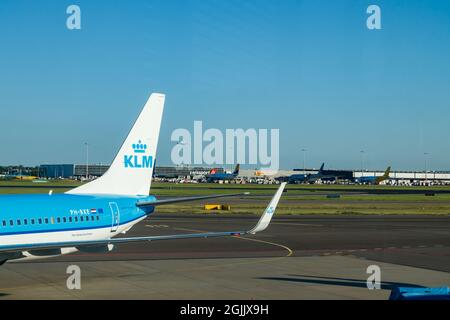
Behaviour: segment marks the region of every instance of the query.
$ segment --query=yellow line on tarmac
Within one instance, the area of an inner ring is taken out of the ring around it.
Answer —
[[[275,246],[280,247],[288,251],[288,254],[284,257],[289,257],[293,255],[293,252],[289,247],[276,243],[262,240],[250,238],[240,237],[233,237],[235,238],[243,240],[258,242],[267,244]]]
[[[239,236],[232,236],[232,238],[240,239],[243,240],[252,241],[256,242],[263,243],[279,247],[284,249],[288,251],[288,254],[284,257],[288,257],[292,256],[293,252],[289,247],[276,243],[262,240],[250,238],[247,238]],[[191,229],[181,228],[173,228],[176,230],[187,231],[191,232],[206,233],[207,231]]]
[[[280,247],[288,251],[288,253],[286,256],[269,258],[264,259],[260,260],[262,258],[249,261],[237,263],[222,264],[218,265],[212,266],[197,267],[189,269],[179,269],[175,271],[203,270],[210,269],[221,267],[230,267],[240,265],[255,264],[266,262],[270,262],[275,261],[286,258],[292,256],[293,252],[291,249],[286,246],[279,244],[271,242],[256,239],[246,238],[238,236],[232,236],[231,238],[239,239],[263,243],[275,246]],[[182,228],[173,228],[178,230],[203,233],[207,231]]]

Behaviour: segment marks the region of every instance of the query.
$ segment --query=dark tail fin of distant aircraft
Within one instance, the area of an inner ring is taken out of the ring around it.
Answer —
[[[239,173],[240,168],[240,164],[237,164],[233,173],[233,175],[236,175],[236,177]]]
[[[319,172],[322,172],[324,168],[324,163],[322,163],[321,168],[320,166]]]
[[[379,176],[376,178],[374,183],[377,184],[381,183],[381,182],[389,179],[390,171],[391,171],[391,167],[389,166],[386,170],[384,174],[381,176]]]

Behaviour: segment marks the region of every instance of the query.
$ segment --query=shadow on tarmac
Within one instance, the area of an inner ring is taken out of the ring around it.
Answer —
[[[363,280],[343,278],[325,277],[320,277],[300,275],[289,275],[285,277],[261,277],[256,279],[279,281],[296,282],[310,284],[316,284],[329,285],[351,287],[363,288],[367,288],[367,281]],[[398,287],[412,287],[423,288],[423,286],[413,284],[393,282],[381,282],[381,289],[386,290],[392,290]]]

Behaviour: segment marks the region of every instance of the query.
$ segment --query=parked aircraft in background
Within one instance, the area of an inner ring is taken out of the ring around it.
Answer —
[[[390,165],[386,170],[384,174],[381,176],[363,176],[356,179],[355,179],[357,183],[364,184],[370,184],[377,185],[386,180],[389,179],[389,176],[391,168]]]
[[[216,169],[211,170],[209,174],[205,176],[205,178],[207,182],[224,181],[228,181],[233,180],[237,178],[239,174],[240,166],[238,163],[232,173],[218,173]]]
[[[314,183],[319,180],[324,181],[335,181],[340,180],[353,181],[353,172],[346,170],[325,170],[324,167],[325,164],[323,163],[317,173],[307,174],[294,174],[290,176],[284,178],[283,180],[287,181],[290,183]]]
[[[324,166],[325,164],[323,163],[317,173],[313,174],[297,174],[291,175],[288,179],[289,183],[313,183],[317,181],[318,180],[328,178],[334,178],[335,176],[336,175],[331,175],[326,173],[324,170]]]

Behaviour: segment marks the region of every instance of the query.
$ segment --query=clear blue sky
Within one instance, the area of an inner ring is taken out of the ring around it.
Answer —
[[[90,142],[92,163],[110,162],[151,91],[167,93],[166,108],[158,156],[158,163],[170,164],[170,133],[177,128],[192,128],[194,120],[202,120],[207,128],[280,128],[281,168],[300,167],[303,161],[301,147],[308,148],[307,165],[317,168],[323,160],[331,168],[360,168],[360,150],[365,150],[365,167],[379,170],[390,164],[396,169],[424,169],[424,152],[430,153],[430,168],[435,169],[450,169],[450,1],[342,1],[205,0],[111,1],[95,0],[74,1],[35,1],[1,0],[0,5],[0,69],[1,145],[0,164],[84,163],[84,141]],[[366,9],[369,4],[378,4],[382,10],[382,31],[369,31],[366,27]],[[80,5],[82,12],[82,31],[69,31],[66,27],[66,7],[71,4]]]

